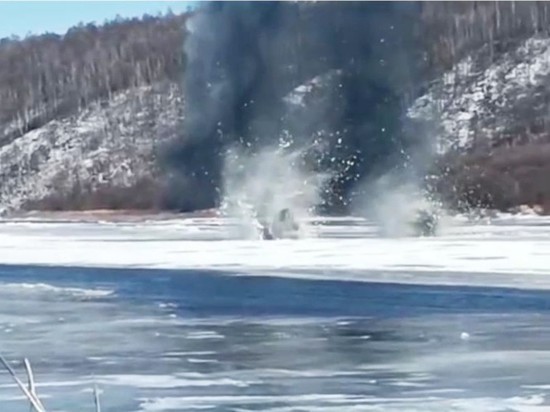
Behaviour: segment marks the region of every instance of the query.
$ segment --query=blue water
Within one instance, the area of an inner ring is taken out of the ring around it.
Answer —
[[[12,361],[28,356],[33,362],[40,392],[52,410],[91,410],[91,397],[87,391],[95,381],[103,389],[103,411],[161,411],[210,409],[215,411],[260,410],[348,410],[356,407],[365,410],[448,410],[451,399],[456,410],[476,410],[483,401],[503,408],[494,410],[516,410],[509,398],[535,396],[545,404],[546,365],[550,366],[550,293],[542,291],[471,287],[420,286],[374,283],[302,280],[264,276],[255,277],[209,271],[123,270],[46,267],[0,266],[0,351]],[[0,375],[0,410],[27,411],[29,406],[12,396],[18,394],[7,376]],[[79,293],[75,290],[113,291],[109,295]]]
[[[503,288],[453,286],[410,285],[387,283],[292,279],[273,276],[240,276],[228,272],[136,269],[108,269],[6,266],[0,266],[0,282],[21,283],[41,282],[61,287],[93,288],[114,290],[118,299],[129,304],[145,305],[160,301],[169,301],[175,303],[183,314],[205,317],[219,315],[248,316],[409,316],[434,313],[488,313],[545,312],[550,311],[550,291]]]

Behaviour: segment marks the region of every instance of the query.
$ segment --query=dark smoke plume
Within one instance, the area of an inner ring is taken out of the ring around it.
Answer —
[[[403,112],[403,95],[414,87],[421,61],[416,28],[420,11],[418,3],[344,2],[300,3],[285,2],[218,2],[204,4],[189,21],[185,48],[187,63],[184,84],[186,99],[186,122],[183,139],[170,152],[170,162],[180,173],[183,180],[181,209],[209,208],[218,202],[224,154],[227,148],[237,144],[246,150],[253,151],[278,141],[283,136],[291,136],[293,145],[311,144],[311,167],[330,169],[337,173],[325,202],[328,208],[339,209],[349,200],[357,180],[395,161],[412,142],[405,137],[400,119]]]

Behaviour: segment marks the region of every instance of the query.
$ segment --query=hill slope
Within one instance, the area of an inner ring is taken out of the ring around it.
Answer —
[[[476,202],[504,209],[520,204],[550,206],[550,186],[547,182],[550,171],[550,136],[548,127],[550,123],[550,38],[542,35],[529,38],[487,64],[483,51],[469,55],[460,61],[429,88],[426,94],[418,98],[408,110],[407,115],[413,122],[422,123],[425,131],[433,136],[434,149],[445,161],[444,185],[453,189],[453,194],[442,188],[446,195],[456,198],[462,196],[465,201]]]
[[[222,3],[211,6],[210,12],[186,28],[188,20],[198,14],[120,19],[99,27],[91,25],[75,27],[64,36],[49,35],[0,40],[0,210],[35,209],[63,210],[100,208],[185,209],[214,206],[219,195],[221,151],[234,143],[250,147],[276,142],[282,132],[292,132],[303,142],[314,142],[323,149],[321,167],[333,168],[334,158],[353,165],[343,171],[334,187],[334,198],[347,197],[357,181],[403,162],[402,152],[425,151],[417,169],[423,172],[433,169],[439,174],[435,188],[452,206],[475,205],[505,208],[525,203],[549,203],[550,141],[548,130],[550,95],[550,67],[549,4],[527,2],[424,3],[400,4],[240,4]]]
[[[128,20],[119,19],[98,27],[91,25],[74,27],[64,36],[49,34],[23,39],[0,39],[0,210],[35,209],[137,208],[163,208],[164,186],[157,161],[163,142],[180,136],[183,113],[183,102],[180,84],[184,61],[183,46],[186,15],[169,15]]]
[[[26,133],[0,148],[0,206],[11,209],[59,209],[120,208],[162,208],[163,188],[157,161],[164,143],[178,135],[181,127],[183,102],[180,90],[174,84],[157,84],[152,86],[145,86],[114,94],[111,99],[93,104],[71,116],[50,121],[40,127]]]

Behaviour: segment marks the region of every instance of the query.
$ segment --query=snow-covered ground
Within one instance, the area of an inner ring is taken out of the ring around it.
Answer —
[[[93,188],[107,184],[113,187],[129,187],[142,178],[152,176],[156,170],[154,162],[155,152],[160,145],[176,134],[180,127],[182,98],[176,86],[158,86],[138,88],[114,95],[112,99],[102,104],[98,102],[81,111],[75,116],[53,120],[43,126],[22,135],[10,143],[0,147],[0,210],[17,210],[29,200],[40,200],[50,195],[62,196],[74,189],[75,185],[89,185]]]
[[[550,39],[545,37],[526,39],[515,49],[501,56],[490,65],[480,64],[472,56],[468,56],[458,63],[437,82],[434,82],[425,95],[418,98],[408,110],[408,118],[428,122],[436,139],[436,148],[439,153],[444,153],[451,148],[467,149],[476,144],[482,144],[490,147],[504,137],[518,137],[518,130],[523,130],[522,125],[537,117],[545,118],[546,114],[543,102],[547,92],[545,88],[550,74]],[[534,143],[537,136],[530,136]]]
[[[183,219],[126,223],[78,223],[31,220],[4,220],[0,225],[0,263],[86,267],[123,267],[169,269],[212,269],[244,275],[265,275],[328,279],[399,282],[430,284],[450,284],[502,286],[514,286],[524,288],[550,288],[550,218],[530,216],[502,216],[495,219],[474,224],[458,218],[450,220],[444,227],[440,236],[425,238],[404,237],[400,238],[384,238],[379,236],[377,226],[371,222],[348,218],[319,219],[311,222],[311,236],[305,239],[268,241],[242,240],[235,237],[236,222],[227,219],[211,218]]]

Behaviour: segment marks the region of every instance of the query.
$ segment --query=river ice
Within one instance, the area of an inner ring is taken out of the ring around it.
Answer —
[[[122,412],[215,410],[219,411],[550,411],[550,264],[550,219],[504,216],[492,221],[473,224],[456,218],[438,238],[381,238],[374,223],[355,219],[331,219],[316,223],[312,239],[269,241],[238,240],[232,237],[231,222],[214,219],[165,220],[136,223],[5,221],[0,224],[0,306],[0,351],[21,371],[20,359],[28,356],[34,367],[39,393],[50,411],[93,410],[91,389],[95,382],[102,392],[103,411]],[[6,374],[0,374],[0,410],[28,411],[28,406]]]

